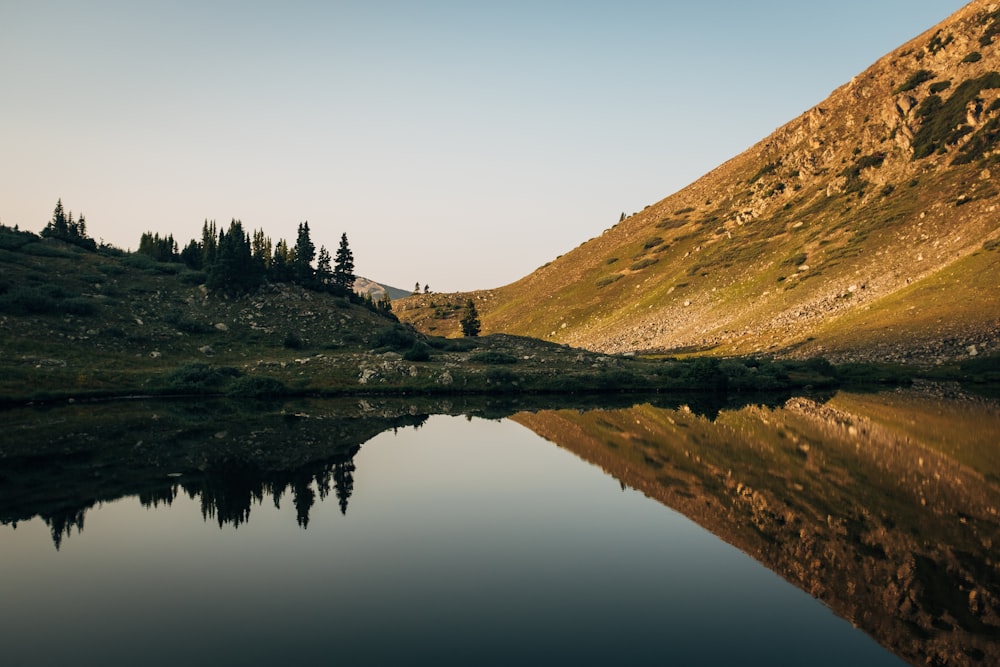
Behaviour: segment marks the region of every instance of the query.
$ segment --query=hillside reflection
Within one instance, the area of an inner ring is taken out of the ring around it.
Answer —
[[[722,412],[712,421],[687,409],[663,409],[647,405],[601,412],[547,411],[511,417],[630,486],[682,513],[818,599],[912,664],[951,665],[1000,664],[1000,526],[1000,404],[936,387],[872,395],[838,394],[826,402],[796,396],[777,408],[754,404]]]
[[[144,401],[5,410],[6,432],[0,451],[0,524],[12,525],[38,517],[49,527],[56,549],[74,532],[83,530],[87,511],[100,503],[134,495],[146,506],[170,505],[182,493],[199,502],[204,520],[236,528],[248,523],[256,506],[291,502],[304,529],[317,502],[335,502],[346,515],[354,488],[356,455],[363,444],[384,431],[422,425],[432,413],[515,420],[635,489],[680,512],[815,597],[913,664],[1000,664],[1000,563],[995,555],[1000,538],[1000,403],[931,386],[876,394],[750,397],[735,401],[709,396],[616,396],[556,402],[551,398],[507,399],[299,401],[279,404],[160,402]]]

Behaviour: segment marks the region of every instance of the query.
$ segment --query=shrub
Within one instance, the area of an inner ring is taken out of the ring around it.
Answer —
[[[430,360],[430,347],[424,342],[417,340],[409,350],[403,354],[403,360],[421,362]]]
[[[947,79],[946,81],[936,82],[930,85],[929,90],[930,94],[936,94],[942,92],[947,89],[951,86],[951,81]]]
[[[372,342],[372,349],[385,348],[389,348],[398,351],[408,350],[413,346],[416,340],[416,336],[412,331],[401,325],[396,325],[381,330],[375,336]]]
[[[612,284],[623,277],[623,274],[618,273],[605,276],[597,280],[595,284],[597,288],[601,288],[606,286]]]
[[[489,364],[493,365],[500,364],[514,364],[518,362],[517,357],[509,353],[498,351],[489,350],[469,356],[469,361],[475,363]]]
[[[893,91],[893,94],[897,94],[915,89],[917,87],[921,84],[933,78],[934,74],[930,70],[922,69],[915,72],[902,84]]]
[[[304,344],[301,338],[294,331],[288,331],[284,337],[283,342],[283,346],[288,349],[296,350],[300,350],[303,348]]]
[[[39,257],[60,258],[70,258],[74,254],[66,247],[61,244],[57,245],[58,242],[52,243],[41,241],[28,243],[24,245],[20,249],[23,253]]]
[[[484,374],[488,383],[493,385],[508,386],[516,384],[519,378],[511,371],[504,369],[490,368]]]
[[[207,278],[207,274],[203,271],[195,270],[182,270],[179,276],[181,282],[186,285],[195,286],[204,284]]]
[[[68,314],[83,316],[88,316],[94,314],[97,310],[96,305],[92,300],[82,297],[74,297],[62,301],[59,305],[60,310]]]
[[[974,51],[965,56],[961,62],[964,63],[974,63],[980,61],[982,57],[981,53]]]
[[[288,393],[288,389],[281,381],[271,377],[253,376],[245,376],[237,379],[232,383],[227,393],[230,396],[245,398],[258,398],[265,397],[280,396]]]
[[[9,291],[0,296],[0,311],[15,315],[46,314],[58,312],[58,302],[40,289],[33,287],[21,287]]]
[[[630,265],[630,270],[637,271],[648,267],[656,264],[659,260],[655,258],[644,258]]]
[[[662,244],[663,240],[660,236],[655,236],[649,238],[644,241],[643,246],[644,250],[648,250]]]
[[[217,390],[234,378],[238,377],[242,374],[238,369],[230,367],[213,367],[203,363],[194,363],[182,367],[166,375],[163,382],[167,388],[175,390],[198,393],[208,393]]]
[[[915,112],[923,121],[913,140],[913,159],[917,160],[946,149],[947,146],[955,143],[963,136],[973,130],[965,124],[968,104],[978,96],[981,90],[1000,88],[1000,72],[991,72],[980,77],[967,80],[957,87],[945,103],[938,95],[931,95],[924,100]]]

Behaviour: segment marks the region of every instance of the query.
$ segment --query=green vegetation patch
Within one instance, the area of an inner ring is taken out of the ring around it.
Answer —
[[[854,192],[862,192],[869,183],[861,178],[861,172],[865,169],[881,167],[886,157],[884,153],[879,152],[873,154],[862,156],[852,165],[843,170],[840,175],[846,177],[845,191],[849,193]]]
[[[931,71],[926,69],[922,69],[915,72],[903,83],[894,90],[892,94],[898,94],[909,91],[914,89],[923,83],[934,78],[934,73]]]
[[[597,288],[602,288],[614,283],[621,279],[624,275],[620,273],[616,273],[606,276],[604,276],[598,279],[595,284]]]
[[[922,123],[913,140],[913,160],[922,159],[955,143],[963,136],[972,132],[972,128],[965,124],[968,105],[975,100],[982,90],[1000,88],[1000,72],[991,72],[980,77],[968,80],[959,85],[945,103],[939,95],[930,95],[921,104],[915,113],[922,119]]]
[[[647,257],[639,260],[630,265],[630,270],[637,271],[646,268],[655,264],[659,261],[657,258],[651,258]]]
[[[512,354],[500,351],[490,350],[470,355],[469,362],[492,365],[501,365],[514,364],[518,363],[518,358]]]
[[[753,184],[765,176],[774,173],[781,165],[781,159],[766,164],[762,167],[748,180],[748,184]]]
[[[951,80],[946,80],[944,81],[936,82],[931,84],[928,91],[932,94],[936,94],[944,91],[951,87]]]
[[[162,379],[161,385],[165,390],[186,393],[218,393],[234,379],[242,375],[241,371],[235,368],[223,366],[217,367],[202,363],[193,363],[181,367],[165,375]]]

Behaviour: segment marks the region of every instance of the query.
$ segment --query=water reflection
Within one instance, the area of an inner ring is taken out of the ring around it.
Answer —
[[[1000,664],[1000,566],[995,553],[1000,540],[1000,409],[996,403],[933,387],[872,395],[840,394],[825,402],[799,397],[790,399],[777,409],[754,405],[722,412],[712,421],[687,409],[667,410],[646,406],[599,412],[550,411],[515,415],[514,419],[635,488],[682,513],[816,597],[913,664]]]
[[[886,393],[756,397],[733,404],[714,397],[616,397],[620,405],[573,403],[553,405],[551,400],[346,401],[267,404],[139,402],[6,411],[6,436],[0,451],[0,524],[15,524],[39,517],[48,525],[57,550],[68,536],[83,529],[87,512],[96,504],[136,495],[146,507],[173,504],[182,494],[199,503],[204,520],[238,528],[248,522],[255,507],[291,501],[298,524],[307,529],[315,504],[330,499],[346,515],[355,486],[355,460],[363,444],[384,431],[423,425],[430,414],[508,417],[602,469],[619,481],[675,509],[820,600],[913,664],[1000,664],[1000,566],[994,554],[1000,534],[1000,461],[996,434],[1000,432],[998,403],[935,387]]]

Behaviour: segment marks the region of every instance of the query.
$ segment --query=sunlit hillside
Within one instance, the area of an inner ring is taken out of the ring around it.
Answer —
[[[426,332],[457,335],[459,307],[473,297],[486,332],[518,333],[603,351],[708,352],[715,354],[763,353],[930,362],[998,352],[1000,337],[1000,169],[1000,9],[985,0],[978,0],[885,57],[832,93],[829,98],[689,186],[631,216],[511,285],[472,294],[420,294],[395,304],[395,313]]]

